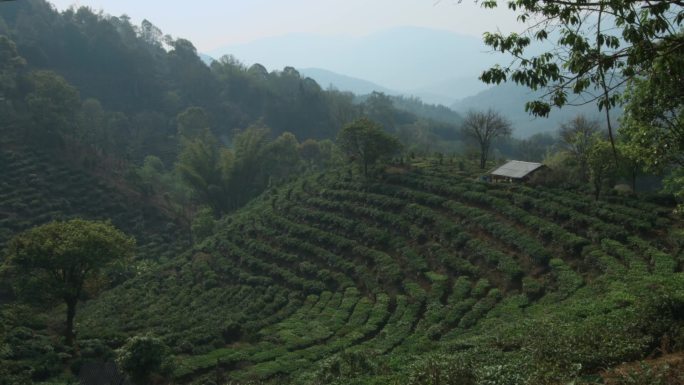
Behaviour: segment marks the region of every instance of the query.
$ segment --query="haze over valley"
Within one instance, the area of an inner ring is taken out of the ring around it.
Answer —
[[[326,70],[345,76],[366,80],[394,93],[421,97],[426,102],[450,105],[459,99],[472,95],[487,88],[485,84],[476,80],[482,71],[496,62],[498,58],[483,43],[481,38],[461,35],[452,32],[418,27],[399,27],[359,37],[326,37],[311,35],[289,35],[258,40],[249,43],[224,47],[207,53],[216,58],[229,53],[248,64],[259,63],[272,70],[293,66],[298,69],[315,68]],[[329,84],[322,83],[323,88]]]

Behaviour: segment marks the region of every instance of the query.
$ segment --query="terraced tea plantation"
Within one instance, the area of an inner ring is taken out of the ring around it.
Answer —
[[[129,281],[86,305],[77,322],[90,337],[119,342],[126,336],[153,332],[171,346],[175,355],[174,376],[176,382],[255,381],[305,383],[500,383],[496,379],[543,384],[577,378],[592,383],[604,370],[625,361],[641,360],[659,348],[661,354],[684,347],[680,326],[684,284],[675,233],[680,224],[669,217],[671,209],[633,198],[613,198],[595,203],[593,197],[557,189],[477,182],[445,165],[419,168],[391,168],[373,179],[349,176],[346,170],[312,176],[268,192],[240,212],[225,219],[215,235],[163,267]]]
[[[25,147],[15,148],[5,143],[0,149],[0,250],[4,249],[5,244],[11,236],[29,228],[54,220],[62,220],[78,217],[89,219],[111,220],[113,224],[127,233],[135,236],[138,243],[137,251],[139,258],[162,260],[173,258],[189,246],[189,237],[174,220],[157,208],[131,196],[126,195],[94,176],[82,170],[45,153]]]

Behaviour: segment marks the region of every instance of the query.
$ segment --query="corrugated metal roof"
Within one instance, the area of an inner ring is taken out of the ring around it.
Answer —
[[[491,175],[501,176],[506,177],[519,179],[524,177],[530,173],[543,166],[541,163],[528,162],[520,161],[513,160],[508,162],[491,172]]]

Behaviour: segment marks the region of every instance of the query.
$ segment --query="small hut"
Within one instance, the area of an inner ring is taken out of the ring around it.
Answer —
[[[522,182],[526,181],[534,174],[547,167],[540,163],[512,160],[495,169],[489,173],[490,177],[493,182]]]

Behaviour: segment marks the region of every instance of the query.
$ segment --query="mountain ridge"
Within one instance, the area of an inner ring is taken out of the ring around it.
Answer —
[[[321,87],[325,89],[332,85],[336,90],[352,92],[357,95],[363,95],[372,93],[374,91],[381,92],[390,95],[399,95],[399,92],[367,80],[341,74],[321,68],[298,68],[298,71],[304,76],[314,79]]]
[[[406,94],[429,94],[442,95],[455,100],[468,95],[456,91],[444,94],[443,90],[429,91],[452,79],[465,78],[476,79],[482,70],[492,65],[501,58],[486,54],[487,49],[481,39],[448,31],[418,27],[402,27],[380,31],[360,37],[334,36],[329,37],[306,34],[295,34],[259,39],[249,43],[227,46],[206,53],[214,57],[231,54],[247,63],[259,63],[271,69],[281,69],[286,66],[293,66],[297,68],[321,68],[348,76],[363,79]]]

